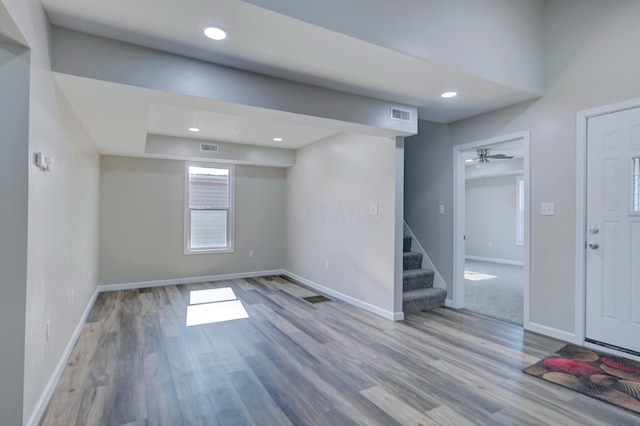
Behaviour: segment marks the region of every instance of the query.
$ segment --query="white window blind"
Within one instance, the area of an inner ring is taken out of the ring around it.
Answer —
[[[233,170],[232,166],[206,165],[195,163],[187,163],[187,172],[185,226],[186,253],[213,251],[230,251],[232,246],[231,232],[232,228],[232,188]]]

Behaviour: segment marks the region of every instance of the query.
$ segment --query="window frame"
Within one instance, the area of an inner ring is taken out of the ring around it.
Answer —
[[[516,179],[516,240],[515,242],[517,246],[524,246],[525,232],[525,192],[526,188],[525,187],[524,176],[518,176]]]
[[[184,255],[212,254],[219,253],[230,253],[234,252],[234,242],[235,190],[235,166],[232,164],[224,164],[208,162],[185,161],[184,194],[184,247]],[[189,168],[194,166],[197,167],[226,169],[229,171],[229,206],[226,208],[213,208],[209,210],[223,210],[227,212],[227,243],[225,247],[209,248],[191,248],[191,210],[201,210],[189,208],[189,183],[190,177]]]
[[[640,215],[640,155],[633,155],[631,158],[632,162],[631,167],[631,188],[630,207],[629,211],[632,216]]]

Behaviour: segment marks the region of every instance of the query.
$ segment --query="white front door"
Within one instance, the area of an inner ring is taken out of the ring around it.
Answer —
[[[602,343],[640,353],[640,176],[640,107],[589,118],[587,126],[587,178],[586,255],[586,340],[595,343]]]

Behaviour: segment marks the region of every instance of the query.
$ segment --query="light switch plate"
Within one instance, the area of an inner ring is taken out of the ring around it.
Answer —
[[[444,215],[445,213],[445,206],[441,204],[441,206],[440,204],[438,208],[439,214],[440,215]]]
[[[540,214],[543,216],[554,216],[555,214],[555,203],[553,202],[542,202],[540,206]]]

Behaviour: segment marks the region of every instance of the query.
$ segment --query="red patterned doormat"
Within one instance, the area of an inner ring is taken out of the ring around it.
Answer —
[[[584,394],[624,408],[640,415],[640,362],[635,361],[606,354],[573,345],[567,345],[554,353],[522,371],[526,373],[560,385]]]

